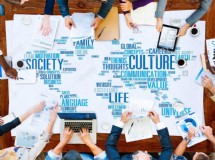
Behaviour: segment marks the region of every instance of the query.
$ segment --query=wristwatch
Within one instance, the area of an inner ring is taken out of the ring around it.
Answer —
[[[184,140],[188,143],[192,140],[189,140],[187,136],[183,138],[185,139],[182,140]]]

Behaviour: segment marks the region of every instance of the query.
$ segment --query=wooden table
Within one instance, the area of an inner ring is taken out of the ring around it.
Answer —
[[[11,5],[7,3],[6,4],[4,0],[0,0],[0,4],[5,4],[5,16],[0,16],[0,49],[6,54],[6,41],[5,20],[13,20],[13,14],[43,14],[44,11],[45,1],[37,0],[31,0],[25,4],[21,6],[17,5]],[[121,136],[118,147],[120,152],[133,152],[139,149],[146,150],[150,152],[159,152],[161,149],[159,141],[157,136],[154,136],[153,138],[142,141],[134,142],[127,144],[124,137],[125,136]],[[206,124],[212,126],[215,132],[215,103],[210,99],[208,90],[204,90],[204,112]],[[213,3],[209,11],[202,19],[206,21],[206,39],[215,38],[215,0]],[[0,80],[0,115],[6,115],[8,112],[9,101],[8,92],[8,80]],[[100,7],[100,2],[96,0],[87,0],[86,6],[82,9],[78,7],[78,0],[71,0],[69,3],[70,11],[81,12],[86,12],[93,11],[94,7]],[[167,10],[179,10],[194,9],[198,8],[198,4],[192,4],[187,2],[187,0],[168,0]],[[212,146],[209,141],[205,141],[201,143],[190,148],[185,151],[190,152],[194,152],[198,151],[205,152],[213,152]],[[10,133],[8,133],[1,137],[0,138],[0,147],[3,148],[13,146],[14,143]],[[64,152],[65,151],[73,149],[82,152],[91,152],[85,145],[68,145],[64,148]],[[44,151],[45,152],[55,147],[59,141],[59,135],[54,135],[47,146]],[[108,134],[98,134],[97,145],[103,149],[105,145]],[[174,149],[179,144],[182,139],[181,137],[173,136],[171,138]],[[54,9],[54,14],[60,14],[57,3]],[[114,6],[118,6],[118,1],[115,1]],[[194,96],[190,98],[195,98]]]

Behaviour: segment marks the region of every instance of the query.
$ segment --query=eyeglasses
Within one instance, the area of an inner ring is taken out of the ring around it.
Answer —
[[[134,153],[132,155],[133,160],[139,160],[137,156],[138,152],[139,154],[140,152],[149,156],[150,160],[152,160],[152,156],[149,154],[145,152],[139,150]]]
[[[5,0],[5,2],[9,2],[8,3],[20,5],[21,4],[21,0]]]

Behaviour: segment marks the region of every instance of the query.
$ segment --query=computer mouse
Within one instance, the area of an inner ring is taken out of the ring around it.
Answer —
[[[107,122],[105,122],[101,124],[101,128],[104,130],[109,130],[111,128],[111,124]]]

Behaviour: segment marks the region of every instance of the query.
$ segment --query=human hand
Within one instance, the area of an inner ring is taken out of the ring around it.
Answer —
[[[59,108],[58,103],[56,103],[52,111],[51,110],[51,114],[50,121],[55,121],[57,118],[57,113],[58,113],[60,109]]]
[[[163,26],[162,19],[161,18],[157,18],[156,28],[158,32],[161,32],[162,30],[162,24]]]
[[[31,108],[32,113],[33,113],[39,112],[45,107],[46,103],[47,102],[44,101],[40,102],[40,103],[36,105]]]
[[[63,141],[66,145],[72,137],[74,133],[74,131],[73,130],[69,128],[65,128],[63,132]]]
[[[149,114],[149,116],[154,123],[156,124],[160,122],[159,114],[158,113],[154,111],[150,111]]]
[[[180,37],[186,35],[187,30],[190,28],[190,25],[187,23],[181,27],[177,36],[178,37]]]
[[[88,142],[92,142],[92,141],[89,134],[89,130],[86,128],[82,128],[79,133],[80,134],[78,134],[81,140],[86,144],[90,143]]]
[[[4,121],[0,115],[0,125],[3,125],[4,123]]]
[[[95,29],[98,27],[102,20],[103,19],[97,16],[93,21],[91,24],[91,28],[92,27]]]
[[[205,77],[202,77],[202,85],[206,88],[210,90],[213,86],[214,86],[212,81],[206,74]]]
[[[190,126],[188,130],[188,132],[187,136],[188,140],[190,140],[195,136],[196,132],[196,128],[194,126]]]
[[[137,27],[137,26],[133,21],[130,16],[130,14],[125,14],[126,22],[128,27],[132,29],[133,28]]]
[[[71,17],[70,16],[66,16],[68,17],[65,17],[65,26],[70,30],[72,29],[72,25],[74,27],[76,27],[76,26]]]
[[[50,19],[50,15],[44,15],[40,30],[42,31],[42,35],[44,36],[48,36],[49,34],[50,33],[51,33]]]
[[[213,132],[211,127],[209,126],[200,126],[200,129],[205,136],[209,139],[212,137],[213,137]]]
[[[133,112],[126,111],[122,113],[121,120],[120,119],[121,122],[126,123],[130,120],[132,113]]]
[[[13,79],[16,79],[18,75],[18,72],[15,70],[17,69],[11,68],[10,67],[6,69],[5,72],[7,76]]]
[[[132,3],[128,0],[121,0],[125,3],[120,3],[120,7],[123,12],[129,11],[133,8]]]

